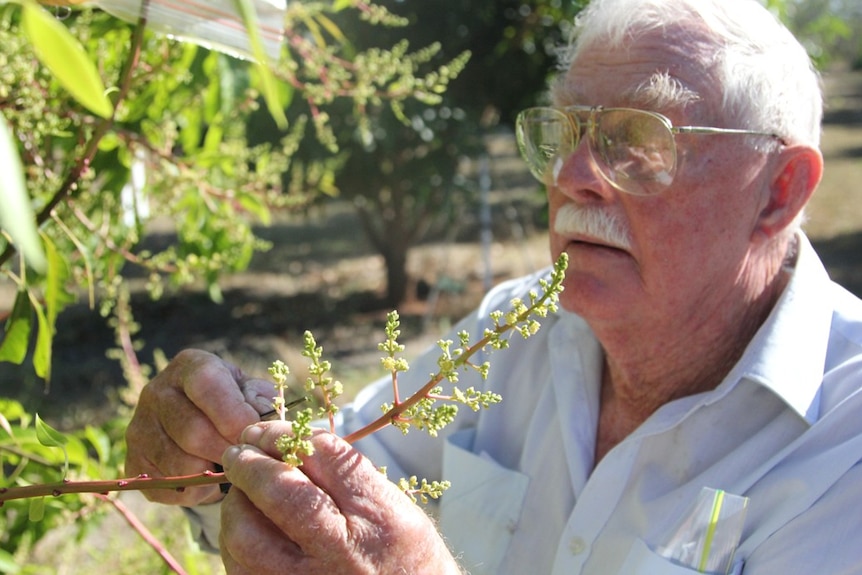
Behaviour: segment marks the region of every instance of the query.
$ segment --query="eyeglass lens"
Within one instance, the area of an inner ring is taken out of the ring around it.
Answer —
[[[615,187],[631,193],[654,193],[671,182],[675,164],[675,146],[672,133],[661,119],[647,112],[625,109],[611,109],[567,115],[561,111],[551,108],[536,108],[525,111],[519,118],[517,134],[520,149],[534,176],[544,182],[550,165],[566,159],[575,149],[586,126],[593,155],[604,177]]]

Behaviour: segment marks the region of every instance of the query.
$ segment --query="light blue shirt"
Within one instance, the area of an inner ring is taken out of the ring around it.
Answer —
[[[800,234],[798,258],[789,283],[773,311],[717,389],[667,403],[594,466],[602,351],[588,325],[579,317],[563,311],[544,320],[540,332],[526,341],[514,335],[509,350],[494,353],[487,382],[471,371],[461,375],[460,387],[490,388],[504,397],[502,403],[476,414],[463,407],[458,420],[436,439],[416,430],[405,436],[391,427],[359,442],[357,446],[392,478],[414,476],[452,481],[439,506],[440,530],[471,575],[577,575],[680,575],[700,572],[698,563],[667,559],[678,534],[699,534],[692,510],[706,487],[748,499],[744,521],[735,532],[740,542],[727,550],[728,572],[747,575],[830,574],[862,573],[862,364],[862,301],[831,281],[806,238]],[[478,311],[456,326],[476,336],[489,324],[489,312],[508,308],[510,299],[538,287],[537,275],[504,283],[489,294]],[[345,434],[380,416],[380,404],[391,401],[391,383],[385,378],[363,390],[341,414],[341,432]],[[399,382],[403,393],[419,386],[436,370],[436,347],[416,361]]]
[[[667,403],[594,466],[602,351],[586,322],[565,311],[544,320],[540,332],[526,341],[515,335],[509,350],[495,353],[488,382],[466,372],[458,385],[490,388],[503,396],[503,402],[476,414],[462,408],[462,416],[443,442],[413,430],[407,437],[391,428],[357,444],[379,465],[388,465],[391,478],[413,475],[453,482],[439,506],[440,529],[470,574],[626,574],[672,575],[698,572],[697,565],[682,566],[662,555],[705,487],[748,498],[747,510],[729,571],[749,575],[862,573],[862,464],[862,335],[862,301],[831,281],[806,238],[800,235],[798,261],[783,295],[738,362],[715,390]],[[507,282],[490,293],[480,309],[455,328],[481,335],[490,311],[508,308],[508,301],[537,287],[535,276]],[[365,390],[344,414],[345,433],[380,415],[379,404],[392,399],[388,379]],[[434,349],[412,365],[400,386],[420,385],[436,369]]]

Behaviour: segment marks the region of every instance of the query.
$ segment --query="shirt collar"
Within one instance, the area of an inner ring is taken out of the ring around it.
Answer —
[[[826,296],[831,281],[822,263],[805,235],[800,231],[797,235],[797,259],[788,284],[767,319],[757,332],[740,359],[715,391],[702,396],[701,401],[707,403],[720,399],[742,380],[749,380],[770,390],[811,425],[816,420],[819,412],[819,398],[833,309]],[[562,322],[568,337],[563,339],[573,342],[590,342],[580,358],[588,378],[600,379],[601,351],[590,328],[583,319],[573,314],[562,312]],[[559,340],[558,345],[566,346]]]
[[[767,387],[810,424],[817,420],[819,409],[819,397],[833,310],[828,298],[830,278],[806,236],[800,232],[797,236],[798,254],[796,264],[787,286],[770,314],[747,347],[742,357],[720,387],[733,386],[743,378]]]

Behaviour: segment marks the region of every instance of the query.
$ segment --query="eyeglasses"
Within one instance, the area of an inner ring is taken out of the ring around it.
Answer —
[[[673,126],[669,118],[654,112],[628,108],[613,108],[573,106],[564,108],[536,107],[525,110],[518,115],[516,122],[516,135],[519,149],[531,172],[540,181],[546,184],[550,176],[555,183],[565,161],[577,148],[582,136],[586,133],[590,154],[604,179],[621,192],[639,195],[652,195],[660,193],[673,181],[677,168],[676,134],[710,134],[767,136],[781,140],[776,134],[757,131],[695,126]]]

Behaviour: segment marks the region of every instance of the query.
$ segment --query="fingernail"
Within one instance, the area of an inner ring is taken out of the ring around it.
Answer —
[[[257,424],[253,424],[245,428],[241,436],[241,442],[256,445],[258,445],[259,441],[263,434],[263,428]]]
[[[234,445],[227,448],[224,452],[222,458],[222,466],[226,472],[229,470],[235,462],[239,456],[239,455],[242,450],[241,446],[237,445]]]

